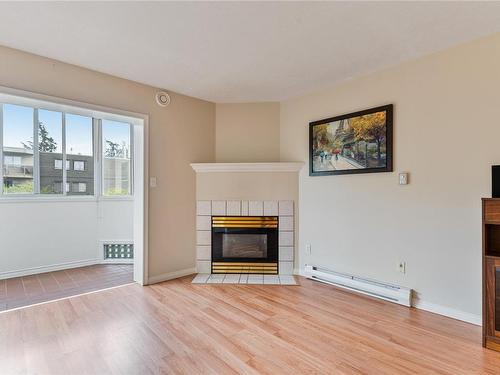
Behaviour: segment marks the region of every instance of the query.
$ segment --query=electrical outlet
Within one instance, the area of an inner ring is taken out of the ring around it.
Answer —
[[[309,256],[310,254],[311,256],[312,252],[311,244],[307,244],[306,247],[306,252]]]
[[[398,265],[399,272],[405,274],[406,274],[406,262],[404,261],[400,261]]]

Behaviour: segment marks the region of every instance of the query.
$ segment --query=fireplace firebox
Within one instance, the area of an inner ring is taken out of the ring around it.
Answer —
[[[212,216],[212,273],[253,273],[278,274],[278,217],[272,216],[249,216],[245,217],[239,216]]]

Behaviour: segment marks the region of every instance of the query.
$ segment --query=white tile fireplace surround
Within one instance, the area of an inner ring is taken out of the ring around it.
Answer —
[[[197,245],[196,250],[196,267],[198,273],[207,274],[211,273],[211,233],[212,230],[211,215],[226,216],[275,216],[279,217],[278,232],[279,251],[278,256],[279,261],[278,268],[280,275],[292,275],[294,267],[294,240],[295,234],[294,221],[294,202],[290,200],[197,200],[197,209],[196,228],[197,232],[196,241]]]

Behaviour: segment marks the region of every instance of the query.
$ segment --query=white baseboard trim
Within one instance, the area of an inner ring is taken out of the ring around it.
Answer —
[[[482,326],[482,319],[481,315],[477,315],[448,307],[432,303],[417,299],[413,299],[413,307],[430,312],[448,317],[459,320],[476,325]]]
[[[134,259],[102,259],[100,263],[103,264],[134,264]]]
[[[95,258],[97,259],[90,259],[79,261],[68,262],[56,264],[45,266],[41,266],[35,267],[12,271],[2,272],[0,274],[0,280],[37,274],[68,269],[86,266],[98,264],[102,263],[102,259]]]
[[[476,325],[482,326],[482,316],[470,313],[444,306],[428,302],[413,297],[412,303],[412,307],[447,317],[455,319]],[[305,276],[305,269],[299,268],[301,269],[294,269],[294,274],[296,275]]]
[[[153,284],[185,276],[196,273],[196,269],[197,268],[194,267],[190,268],[184,269],[177,271],[171,272],[158,275],[149,277],[148,280],[148,284]]]

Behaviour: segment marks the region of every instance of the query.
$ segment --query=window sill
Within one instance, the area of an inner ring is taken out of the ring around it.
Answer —
[[[90,202],[97,201],[97,196],[53,196],[39,195],[35,196],[21,195],[17,195],[15,196],[4,196],[0,197],[0,203],[26,203],[49,202]]]
[[[99,196],[98,199],[100,201],[132,201],[134,200],[134,196],[132,195],[129,195],[125,196]]]
[[[135,197],[131,196],[118,196],[114,197],[98,196],[59,196],[39,195],[35,196],[27,195],[18,195],[14,196],[4,196],[0,197],[0,203],[36,203],[73,202],[88,202],[111,201],[133,201]]]

